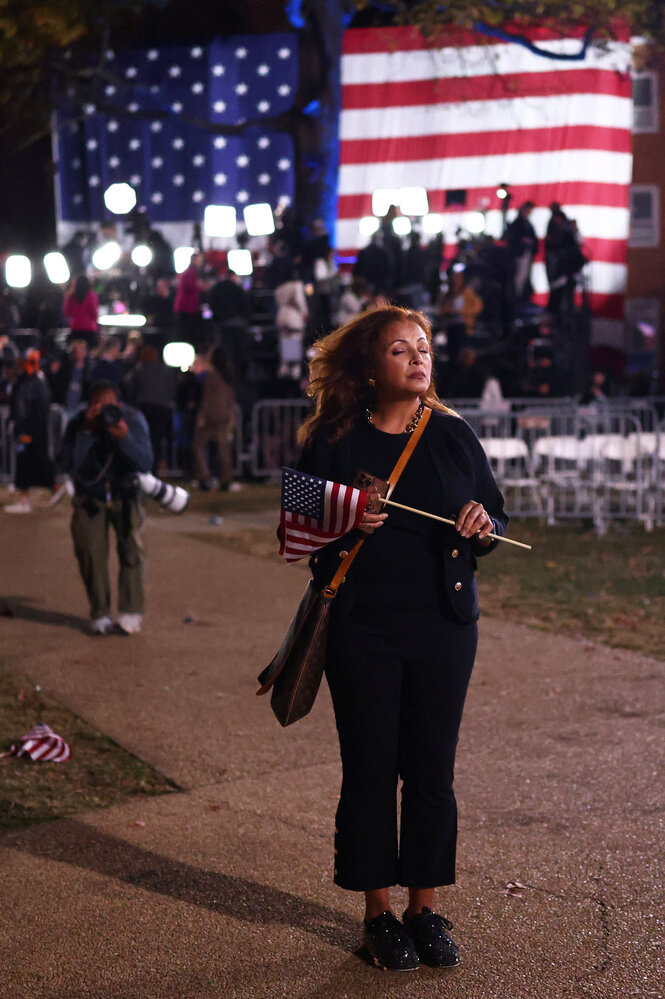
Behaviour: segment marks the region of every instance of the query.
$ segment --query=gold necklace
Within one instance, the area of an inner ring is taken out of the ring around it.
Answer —
[[[412,433],[418,425],[422,417],[424,409],[424,403],[421,401],[414,415],[405,428],[403,432],[406,433]],[[374,426],[373,413],[371,409],[367,408],[366,411],[366,418],[369,423]]]

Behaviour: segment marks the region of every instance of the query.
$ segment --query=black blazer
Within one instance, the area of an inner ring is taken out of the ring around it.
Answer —
[[[441,481],[440,515],[453,520],[463,505],[470,500],[481,502],[492,518],[494,533],[504,536],[508,518],[504,511],[503,497],[497,486],[481,445],[468,423],[459,417],[434,410],[417,446],[427,448]],[[456,617],[463,622],[474,622],[479,616],[477,587],[475,579],[476,557],[489,553],[500,542],[494,541],[485,548],[473,539],[465,539],[451,526],[437,523],[435,529],[436,555],[451,608]],[[342,439],[332,444],[320,433],[303,451],[298,467],[307,473],[348,485],[353,483],[357,472],[352,463],[353,428]],[[341,559],[364,534],[358,529],[327,545],[309,560],[315,584],[320,589],[332,579]]]

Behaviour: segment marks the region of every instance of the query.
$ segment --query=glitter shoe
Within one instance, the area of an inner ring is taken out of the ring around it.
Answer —
[[[364,944],[376,966],[384,970],[405,971],[416,970],[419,966],[419,960],[413,943],[402,924],[392,912],[386,910],[377,917],[364,924]]]
[[[447,932],[453,928],[453,924],[446,918],[437,914],[427,907],[423,907],[420,913],[410,919],[406,911],[403,916],[404,925],[415,946],[418,956],[423,964],[436,968],[453,967],[460,963],[459,949]]]

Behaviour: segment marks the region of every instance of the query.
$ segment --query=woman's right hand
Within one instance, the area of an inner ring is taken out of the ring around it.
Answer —
[[[379,491],[371,488],[368,492],[368,499],[367,508],[359,525],[357,528],[367,534],[372,534],[374,530],[381,526],[388,516],[386,512],[381,512],[381,506],[377,501],[380,497]]]

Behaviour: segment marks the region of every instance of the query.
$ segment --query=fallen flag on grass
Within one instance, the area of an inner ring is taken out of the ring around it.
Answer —
[[[289,562],[308,556],[320,548],[356,528],[362,519],[367,503],[367,491],[329,481],[285,467],[282,470],[282,488],[280,546],[280,553]]]
[[[1,755],[19,757],[28,756],[34,761],[40,761],[63,762],[71,758],[72,752],[70,746],[46,724],[37,724],[28,733],[10,747],[9,751]]]

